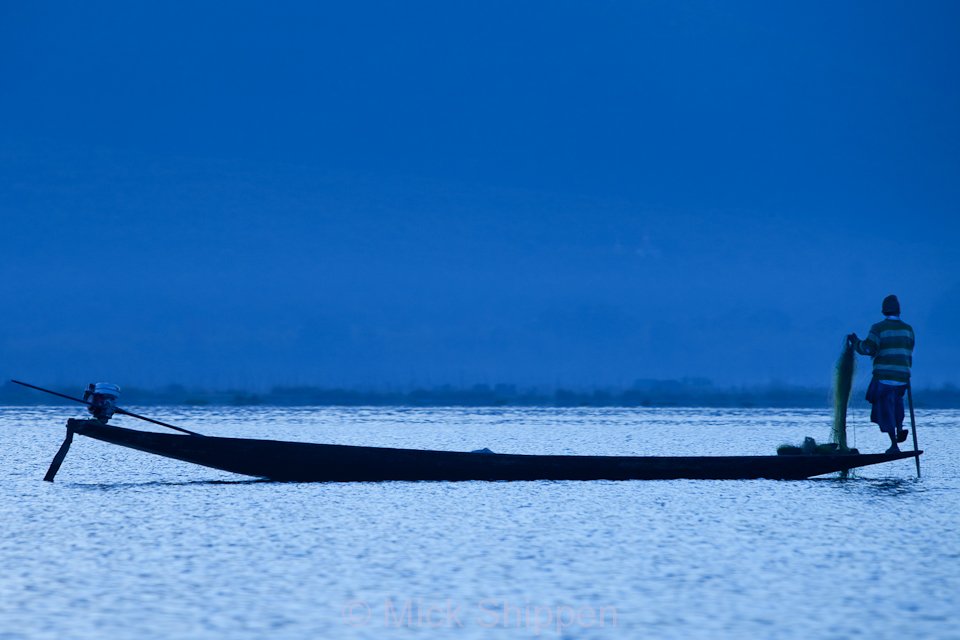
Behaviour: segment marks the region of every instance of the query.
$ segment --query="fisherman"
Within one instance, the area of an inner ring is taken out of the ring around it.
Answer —
[[[903,428],[904,416],[904,395],[909,383],[915,337],[912,327],[900,319],[900,304],[896,295],[889,295],[882,301],[882,313],[885,319],[872,326],[867,337],[861,341],[855,333],[848,335],[848,343],[859,354],[873,357],[873,376],[865,398],[872,404],[871,421],[890,437],[891,445],[887,453],[899,452],[898,443],[906,441],[908,430]]]

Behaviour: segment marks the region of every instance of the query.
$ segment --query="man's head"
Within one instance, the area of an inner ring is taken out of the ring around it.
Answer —
[[[900,304],[896,295],[889,295],[882,301],[882,314],[888,316],[899,316],[901,312],[900,309]]]

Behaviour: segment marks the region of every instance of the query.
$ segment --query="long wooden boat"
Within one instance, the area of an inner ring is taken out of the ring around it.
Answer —
[[[147,432],[106,425],[96,420],[70,420],[67,424],[67,438],[45,479],[52,480],[75,434],[153,454],[238,474],[279,481],[303,482],[416,481],[627,480],[708,479],[802,479],[897,460],[919,456],[923,451],[907,451],[889,454],[841,454],[695,457],[635,457],[501,454],[384,448]]]

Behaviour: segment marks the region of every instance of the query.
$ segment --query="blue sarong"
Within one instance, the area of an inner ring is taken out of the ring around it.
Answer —
[[[874,379],[871,383],[867,393],[867,400],[872,402],[871,421],[877,424],[883,432],[895,435],[902,430],[904,419],[904,396],[906,389],[906,385],[895,385],[885,384]]]

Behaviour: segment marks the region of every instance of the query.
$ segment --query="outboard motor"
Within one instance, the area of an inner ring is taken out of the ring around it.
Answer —
[[[91,383],[85,391],[83,398],[84,402],[89,402],[88,411],[99,421],[106,424],[114,414],[117,408],[116,403],[120,393],[120,386],[110,383]]]

